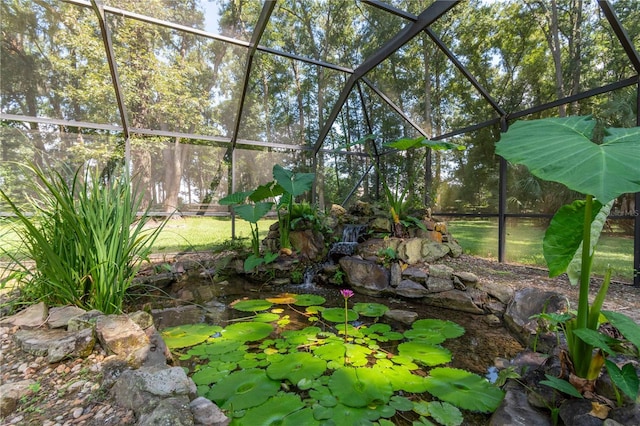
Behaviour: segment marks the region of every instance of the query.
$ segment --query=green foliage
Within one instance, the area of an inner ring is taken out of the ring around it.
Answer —
[[[109,180],[104,180],[96,170],[76,171],[69,183],[60,172],[46,173],[36,166],[27,166],[24,170],[33,176],[31,190],[35,195],[27,207],[30,211],[18,207],[4,191],[0,190],[0,198],[4,200],[18,220],[16,231],[20,239],[22,252],[3,253],[12,260],[13,276],[20,276],[25,286],[24,293],[38,300],[42,300],[51,305],[70,304],[89,309],[96,309],[106,313],[120,313],[125,295],[141,265],[141,261],[148,257],[153,243],[166,223],[162,222],[155,227],[149,227],[152,218],[144,214],[138,218],[142,198],[132,192],[130,178],[126,172]],[[35,261],[35,269],[30,268],[25,259]]]
[[[348,333],[353,339],[347,343],[340,336],[345,310],[341,307],[323,310],[338,309],[337,325],[329,328],[312,326],[282,331],[272,325],[285,317],[274,316],[268,325],[254,315],[206,337],[203,342],[187,349],[179,358],[190,361],[191,375],[198,388],[198,393],[214,401],[229,413],[233,424],[250,425],[267,420],[280,424],[319,424],[329,419],[338,425],[369,424],[377,421],[381,424],[393,424],[388,421],[398,412],[418,410],[409,397],[400,393],[422,394],[428,390],[434,397],[427,405],[429,414],[421,413],[443,425],[460,425],[463,413],[456,407],[486,412],[496,407],[502,397],[502,391],[475,374],[456,369],[438,369],[429,384],[430,373],[426,366],[446,362],[451,358],[441,356],[446,350],[436,345],[427,345],[421,337],[411,338],[397,346],[399,354],[393,354],[395,343],[407,339],[402,334],[392,330],[390,325],[377,322],[356,327],[348,323]],[[457,338],[464,331],[451,321],[417,320],[415,329],[430,334]],[[316,295],[288,293],[268,300],[280,300],[309,306],[309,311],[320,312],[320,306],[310,306],[311,303],[324,303],[324,299]],[[264,300],[257,300],[253,306],[246,300],[247,311],[258,308],[269,309]],[[357,305],[366,312],[373,311],[377,314],[384,309],[375,304]],[[185,326],[171,331],[169,335],[180,336],[189,329]],[[424,372],[416,362],[423,364]]]
[[[595,246],[613,199],[625,193],[640,191],[640,178],[637,172],[637,166],[640,162],[640,127],[628,129],[605,128],[603,141],[600,145],[591,141],[596,123],[591,118],[581,116],[516,122],[496,146],[496,152],[509,161],[527,166],[532,174],[542,179],[561,183],[585,195],[585,200],[576,202],[559,210],[546,233],[543,247],[545,258],[549,264],[550,274],[554,276],[567,271],[570,277],[579,275],[580,283],[577,317],[567,321],[564,326],[570,356],[577,376],[593,380],[598,377],[604,361],[600,351],[594,352],[594,347],[609,350],[604,340],[596,337],[601,309],[610,280],[610,270],[606,275],[603,283],[593,303],[589,305],[589,285]]]

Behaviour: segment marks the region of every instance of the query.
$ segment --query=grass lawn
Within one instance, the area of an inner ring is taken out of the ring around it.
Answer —
[[[506,261],[516,263],[546,267],[542,251],[542,243],[544,236],[545,228],[534,221],[521,219],[515,220],[508,219],[507,224],[506,249]],[[608,264],[613,268],[612,278],[629,282],[633,280],[633,238],[605,231],[600,238],[595,253],[593,265],[593,274],[603,276]],[[448,227],[450,232],[463,248],[465,253],[485,258],[498,259],[498,224],[496,219],[492,220],[448,220]]]
[[[154,253],[171,253],[185,251],[196,251],[213,250],[229,242],[231,235],[231,220],[227,218],[205,217],[191,217],[170,220],[154,245]],[[545,229],[533,220],[507,221],[506,261],[545,267],[542,251],[542,241]],[[497,220],[449,220],[448,224],[450,232],[463,248],[465,253],[485,258],[498,259],[498,235]],[[604,232],[597,247],[594,262],[594,274],[603,275],[607,265],[613,266],[613,278],[629,282],[633,280],[633,238]],[[10,232],[9,223],[0,222],[0,244],[4,248],[17,241],[17,234]],[[251,235],[249,223],[242,220],[236,220],[236,234],[249,248]],[[259,230],[261,239],[265,237],[271,224],[275,222],[275,219],[259,221]]]

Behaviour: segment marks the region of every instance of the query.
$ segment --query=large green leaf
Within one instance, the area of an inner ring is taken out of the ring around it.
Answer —
[[[606,368],[613,383],[620,389],[630,398],[635,401],[638,396],[640,385],[640,381],[636,372],[635,366],[631,363],[625,364],[621,370],[614,362],[607,359],[605,362]]]
[[[486,413],[495,411],[500,404],[504,396],[504,392],[497,387],[491,384],[485,379],[475,374],[463,370],[445,367],[432,369],[429,376],[425,379],[427,386],[427,391],[439,399],[450,403],[460,408],[472,411],[486,412]]]
[[[248,196],[252,195],[252,191],[247,191],[243,192],[238,192],[231,194],[227,195],[227,196],[220,199],[219,202],[220,205],[227,205],[240,204],[244,203]]]
[[[222,330],[222,327],[213,325],[201,324],[193,324],[189,325],[183,325],[164,329],[161,333],[162,337],[166,344],[171,349],[175,349],[193,346],[205,341]]]
[[[556,213],[546,231],[543,242],[543,254],[549,269],[549,273],[550,277],[554,277],[565,272],[570,263],[579,249],[583,240],[583,235],[582,231],[584,222],[585,206],[585,200],[577,200],[570,204],[562,206]],[[594,199],[593,216],[591,220],[595,217],[602,205]]]
[[[515,122],[502,137],[500,142],[496,144],[496,152],[510,162],[525,165],[533,175],[545,180],[559,182],[571,189],[586,195],[593,195],[604,204],[622,194],[640,191],[640,174],[637,169],[640,162],[640,127],[625,129],[610,128],[605,130],[607,135],[601,145],[590,141],[596,123],[587,116],[564,117]]]
[[[206,396],[217,404],[224,410],[232,409],[236,411],[258,406],[262,404],[277,393],[280,388],[280,383],[268,378],[265,371],[260,369],[249,369],[232,373],[213,386]]]
[[[612,325],[617,328],[626,339],[640,349],[640,326],[631,318],[621,313],[610,311],[602,311],[603,314]]]
[[[273,168],[273,177],[284,190],[293,196],[297,196],[302,194],[311,189],[316,175],[312,173],[294,173],[285,169],[281,166],[276,164]]]
[[[338,369],[334,372],[329,380],[328,385],[333,395],[343,404],[350,407],[366,407],[370,405],[375,405],[386,404],[389,400],[393,393],[392,385],[385,376],[376,371],[366,368],[351,368],[346,367]]]
[[[273,362],[266,370],[268,375],[271,379],[278,380],[288,379],[295,386],[301,379],[315,379],[321,376],[325,371],[327,367],[327,362],[307,352],[294,352],[286,355],[276,362]]]
[[[270,211],[274,203],[270,202],[260,202],[255,204],[246,204],[234,206],[234,211],[243,219],[251,223],[256,223],[264,216]]]

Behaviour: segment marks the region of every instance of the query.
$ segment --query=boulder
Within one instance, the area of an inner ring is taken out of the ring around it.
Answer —
[[[0,320],[0,326],[17,326],[21,328],[37,328],[42,326],[46,323],[48,315],[48,309],[44,302],[39,303],[28,307],[14,315]]]
[[[68,324],[71,319],[81,315],[85,314],[85,310],[75,306],[65,306],[63,307],[53,307],[49,309],[49,315],[47,323],[50,328],[67,328]]]
[[[417,264],[423,260],[422,251],[423,244],[423,240],[419,238],[410,238],[405,240],[400,243],[397,249],[397,254],[399,259],[410,265]]]
[[[467,312],[474,314],[482,314],[485,312],[474,303],[470,295],[466,292],[454,289],[452,290],[436,293],[431,293],[422,299],[425,304],[433,306]]]
[[[136,411],[137,416],[151,413],[162,400],[172,397],[187,397],[186,402],[187,407],[191,397],[195,397],[197,389],[193,381],[189,378],[181,367],[151,366],[153,367],[143,367],[137,370],[123,370],[111,389],[118,405]]]
[[[425,296],[429,294],[429,291],[422,285],[411,280],[403,279],[400,283],[394,290],[397,295],[408,298],[420,298]]]
[[[230,420],[222,411],[218,406],[208,399],[203,397],[199,397],[190,402],[190,407],[195,424],[198,425],[223,426],[228,424]]]
[[[347,256],[340,259],[339,263],[341,268],[345,273],[346,281],[356,292],[367,295],[378,296],[390,290],[390,274],[386,269],[375,263],[354,257]]]
[[[315,232],[311,229],[305,229],[303,230],[298,230],[290,231],[289,238],[292,248],[299,253],[301,257],[314,261],[318,261],[324,256],[325,243],[323,235],[319,232]]]
[[[95,345],[95,336],[92,328],[75,331],[68,331],[60,329],[54,329],[18,330],[14,335],[14,339],[21,349],[36,356],[46,356],[48,362],[53,363],[58,362],[69,357],[86,357],[90,355]]]
[[[396,309],[390,309],[384,313],[384,318],[399,322],[406,325],[410,325],[414,323],[418,319],[418,315],[416,312]]]
[[[126,315],[106,315],[98,318],[96,322],[96,333],[103,348],[107,353],[114,354],[126,360],[131,366],[136,367],[140,366],[144,361],[150,349],[150,341],[144,330],[129,317]]]
[[[568,303],[566,297],[562,294],[550,291],[545,291],[535,288],[525,288],[515,293],[513,298],[507,307],[504,316],[505,325],[523,345],[528,346],[533,337],[539,330],[537,319],[531,317],[544,312],[549,313],[562,313],[568,311]],[[538,345],[544,341],[548,341],[548,343],[551,347],[555,345],[555,338],[552,334],[541,339],[538,335]]]
[[[14,411],[17,407],[18,401],[23,398],[31,395],[34,393],[33,388],[38,385],[34,380],[29,379],[11,383],[0,384],[0,418],[6,417]]]

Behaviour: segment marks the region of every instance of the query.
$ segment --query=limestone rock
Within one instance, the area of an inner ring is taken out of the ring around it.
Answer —
[[[413,265],[421,262],[423,257],[422,252],[423,240],[419,238],[410,238],[400,243],[397,250],[397,254],[399,258],[409,265]]]
[[[126,370],[121,372],[111,390],[118,405],[134,410],[138,414],[152,412],[159,402],[166,398],[177,396],[196,396],[196,387],[192,380],[187,377],[185,371],[180,367],[153,366],[151,367],[143,367],[137,370]]]
[[[549,291],[545,291],[535,288],[526,288],[515,293],[513,299],[507,307],[504,316],[505,325],[524,346],[529,345],[532,335],[538,332],[538,324],[536,319],[531,317],[543,312],[550,313],[557,313],[566,312],[568,308],[566,297],[561,294]],[[556,344],[552,336],[550,344]],[[541,343],[539,338],[538,345]]]
[[[224,426],[228,424],[230,420],[222,411],[218,406],[208,399],[203,397],[199,397],[190,402],[190,407],[193,417],[195,425]]]
[[[454,288],[454,281],[450,278],[442,278],[434,276],[430,276],[426,283],[427,288],[429,293],[436,293],[453,290]]]
[[[44,302],[42,302],[30,306],[12,316],[0,320],[0,326],[18,326],[22,328],[35,328],[40,327],[46,323],[48,315],[48,309]]]
[[[7,383],[0,385],[0,417],[5,417],[12,413],[17,407],[18,401],[22,398],[33,394],[32,387],[36,385],[36,381],[29,379],[11,383]]]
[[[347,283],[352,287],[354,291],[367,295],[378,296],[390,290],[389,281],[390,281],[389,272],[384,268],[374,263],[365,260],[347,256],[340,259],[339,263],[345,274]]]
[[[474,314],[482,314],[485,312],[474,303],[470,295],[466,292],[455,289],[437,293],[433,293],[428,295],[422,299],[424,303],[433,306],[457,310]]]
[[[97,310],[92,310],[83,313],[77,316],[70,318],[67,323],[67,331],[75,331],[83,329],[89,328],[93,329],[97,320],[97,318],[104,315],[103,313]]]
[[[311,229],[300,230],[290,231],[289,237],[293,250],[301,254],[299,255],[313,261],[318,261],[324,256],[325,243],[323,235],[319,232],[315,232]]]
[[[408,267],[402,272],[402,276],[413,281],[425,284],[429,276],[428,272],[422,268],[418,267]]]
[[[395,292],[397,295],[409,298],[420,298],[425,296],[429,294],[429,291],[422,285],[411,280],[403,279],[400,283],[395,289]]]
[[[154,326],[154,320],[152,315],[144,311],[137,311],[132,313],[128,314],[129,318],[137,324],[141,329],[145,330],[149,328]]]
[[[50,328],[67,328],[69,320],[78,316],[83,315],[86,311],[78,307],[74,306],[65,306],[63,307],[53,307],[49,309],[49,315],[47,323]]]
[[[410,325],[418,319],[418,315],[416,312],[396,309],[390,309],[384,313],[384,318],[387,318],[391,320],[397,321],[401,323],[406,325]]]
[[[509,286],[497,284],[493,282],[476,282],[475,288],[484,292],[485,292],[502,303],[506,305],[513,299],[515,292],[513,288]]]
[[[143,414],[137,424],[139,426],[190,426],[194,425],[194,419],[190,410],[188,396],[181,396],[166,398],[160,401],[152,412],[147,414]]]
[[[388,218],[382,217],[375,217],[369,224],[369,228],[374,232],[391,232],[391,222]]]
[[[474,274],[470,272],[459,271],[455,271],[454,270],[453,275],[461,280],[464,284],[468,285],[477,283],[479,281],[478,277]]]
[[[422,255],[423,261],[428,262],[433,262],[438,260],[448,255],[451,250],[449,245],[436,242],[428,240],[423,240],[421,255]]]
[[[402,279],[402,276],[403,272],[401,267],[399,263],[395,262],[391,264],[390,269],[390,286],[393,287],[397,287]]]
[[[552,426],[551,418],[546,413],[537,410],[533,408],[528,404],[526,390],[523,386],[514,381],[509,381],[505,386],[505,396],[500,406],[493,414],[489,422],[489,426],[502,426],[506,425],[513,426]]]
[[[34,355],[47,357],[48,362],[53,363],[68,357],[87,357],[91,352],[95,344],[95,337],[92,329],[84,329],[77,331],[68,331],[60,329],[44,329],[28,330],[20,330],[15,333],[14,339],[21,349]]]
[[[132,319],[125,315],[106,315],[98,318],[96,324],[96,333],[103,348],[109,353],[114,354],[125,359],[134,367],[140,366],[146,357],[150,347],[149,339],[145,332]]]

